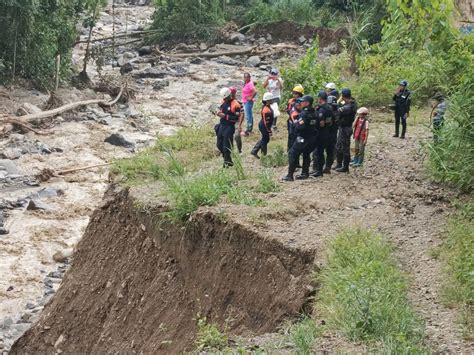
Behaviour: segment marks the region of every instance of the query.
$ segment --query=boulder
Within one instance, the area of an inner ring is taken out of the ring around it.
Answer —
[[[252,56],[248,58],[246,62],[247,65],[252,67],[256,67],[260,64],[261,60],[260,57],[256,56]]]
[[[139,47],[138,52],[139,56],[143,56],[152,54],[153,50],[151,46],[144,46],[140,48]]]
[[[51,209],[45,204],[37,200],[31,199],[33,200],[30,200],[26,208],[26,210],[47,210]]]
[[[0,158],[5,159],[14,160],[20,158],[23,154],[22,149],[18,148],[5,148],[0,154]]]
[[[121,75],[124,75],[128,73],[133,71],[133,65],[130,63],[125,63],[122,67],[121,65],[120,71]]]
[[[224,55],[224,56],[217,57],[215,60],[217,62],[223,64],[235,66],[240,64],[239,62],[229,57]]]
[[[133,145],[135,144],[129,141],[122,135],[118,133],[114,133],[107,138],[103,141],[115,146],[120,146],[128,148],[135,146]]]
[[[168,74],[166,71],[153,67],[149,68],[147,68],[133,73],[132,75],[135,79],[144,78],[163,78]]]
[[[152,86],[154,90],[158,91],[170,85],[169,81],[166,79],[160,79],[162,80],[158,80],[153,83]]]
[[[134,57],[135,59],[135,54],[132,52],[126,52],[120,55],[119,56],[117,60],[117,64],[121,67],[126,64],[130,62]]]
[[[57,262],[64,262],[70,257],[73,255],[73,249],[71,248],[67,249],[66,249],[59,251],[57,251],[53,256],[53,260]]]
[[[230,42],[235,44],[238,43],[242,43],[246,40],[246,36],[244,34],[237,32],[233,32],[229,37]]]

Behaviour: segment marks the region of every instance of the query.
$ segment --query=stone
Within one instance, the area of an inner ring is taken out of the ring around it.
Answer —
[[[47,274],[48,277],[53,278],[62,279],[62,273],[58,271],[53,271]]]
[[[30,302],[29,301],[26,305],[26,309],[33,309],[35,308],[35,304],[34,304]]]
[[[195,57],[191,58],[189,62],[192,64],[201,64],[205,61],[202,58],[198,57]]]
[[[4,235],[9,234],[9,232],[6,228],[2,226],[1,228],[0,226],[0,235]]]
[[[118,56],[117,63],[120,67],[128,63],[133,59],[135,58],[135,54],[132,52],[126,52]]]
[[[33,200],[30,200],[26,208],[26,210],[49,210],[50,208],[50,207],[43,203],[37,200],[31,199]]]
[[[21,174],[19,170],[14,163],[9,160],[0,159],[0,170],[4,170],[10,175],[19,175]]]
[[[57,262],[63,262],[73,255],[73,249],[71,248],[67,249],[66,249],[59,251],[57,251],[53,256],[53,260]]]
[[[158,91],[170,85],[169,81],[166,79],[160,79],[162,80],[158,80],[153,83],[152,86],[154,90]]]
[[[260,57],[256,56],[252,56],[248,58],[246,62],[247,65],[252,67],[256,67],[260,64],[261,60]]]
[[[143,56],[152,54],[153,50],[151,46],[144,46],[140,48],[139,47],[138,52],[139,56]]]
[[[166,71],[153,67],[149,68],[147,68],[133,73],[132,75],[135,79],[146,78],[161,78],[161,79],[168,75]]]
[[[204,51],[208,49],[208,45],[205,43],[201,42],[199,45],[199,49],[202,51]]]
[[[124,65],[120,67],[120,74],[123,75],[124,75],[133,71],[133,65],[130,63],[125,63]]]
[[[38,107],[30,103],[24,103],[22,104],[21,104],[17,112],[17,115],[22,116],[28,114],[33,114],[42,112],[42,110]]]
[[[300,44],[302,44],[306,42],[307,41],[305,37],[305,35],[304,37],[303,35],[299,37],[298,40]]]
[[[259,37],[257,41],[259,45],[264,45],[266,43],[266,39],[263,37]]]
[[[235,44],[236,43],[242,43],[246,40],[246,36],[244,34],[237,32],[233,32],[229,37],[230,42]]]
[[[194,52],[196,48],[193,47],[183,43],[179,43],[181,44],[176,45],[175,49],[182,52],[189,53]]]
[[[5,159],[14,160],[20,158],[23,154],[22,149],[16,148],[5,148],[0,154],[0,158]]]
[[[7,317],[5,318],[0,320],[0,328],[2,329],[6,329],[10,328],[13,324],[13,319],[11,317]]]
[[[224,55],[216,58],[215,61],[219,63],[228,65],[235,66],[239,64],[239,62],[229,57]]]
[[[48,187],[41,189],[38,191],[27,196],[29,197],[26,198],[35,199],[44,198],[48,198],[65,195],[64,194],[64,190],[57,188],[51,187]]]
[[[120,146],[129,148],[134,146],[134,143],[133,143],[129,141],[122,135],[118,133],[114,133],[107,138],[103,141],[115,146]]]

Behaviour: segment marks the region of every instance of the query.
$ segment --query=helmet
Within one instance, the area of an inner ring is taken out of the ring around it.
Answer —
[[[229,89],[232,95],[236,95],[237,93],[237,88],[235,87],[229,87]]]
[[[221,98],[225,99],[226,98],[230,96],[232,95],[230,94],[232,94],[230,89],[226,87],[227,88],[223,88],[220,90],[220,94]]]
[[[301,102],[307,102],[311,104],[309,105],[312,105],[314,101],[313,97],[309,95],[306,95],[301,98]]]
[[[301,84],[297,84],[297,86],[296,84],[292,91],[295,92],[299,93],[303,95],[304,93],[304,88]]]
[[[357,114],[362,115],[366,115],[370,112],[369,111],[366,107],[362,107],[357,110]]]
[[[352,96],[351,90],[349,88],[345,88],[341,90],[341,93],[342,97],[349,98]]]
[[[270,74],[274,75],[278,75],[279,73],[278,69],[274,68],[273,67],[270,71]]]
[[[335,90],[336,88],[336,84],[332,82],[328,83],[325,86],[326,89]]]
[[[328,96],[326,92],[322,90],[320,92],[319,90],[318,97],[319,98],[320,98],[324,100],[327,100]]]
[[[408,82],[405,80],[401,80],[399,84],[399,85],[407,87],[405,86],[408,86]]]
[[[331,90],[330,95],[335,96],[337,98],[339,96],[339,92],[338,91],[334,89],[335,90]]]
[[[266,101],[264,102],[269,101],[274,99],[274,98],[273,94],[269,92],[266,92],[263,96],[263,101]]]

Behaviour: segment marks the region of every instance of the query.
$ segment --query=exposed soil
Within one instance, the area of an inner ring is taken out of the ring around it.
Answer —
[[[221,222],[213,213],[203,210],[195,215],[192,222],[183,228],[160,222],[161,207],[143,205],[148,202],[142,195],[139,202],[125,191],[120,193],[95,212],[83,238],[78,245],[73,264],[56,296],[46,307],[39,321],[11,348],[11,354],[64,352],[69,353],[174,353],[191,349],[196,328],[196,316],[204,316],[238,334],[259,334],[274,330],[279,323],[301,311],[311,290],[308,284],[314,256],[314,250],[297,249],[264,238],[233,221]]]

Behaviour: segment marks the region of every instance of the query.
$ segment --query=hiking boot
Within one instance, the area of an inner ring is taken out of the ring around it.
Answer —
[[[398,138],[399,137],[399,133],[398,135],[397,133],[392,136],[393,137]]]
[[[323,174],[330,174],[331,172],[331,167],[325,167],[323,171]]]
[[[400,138],[401,139],[405,139],[405,135],[401,135]]]
[[[334,170],[339,173],[343,172],[346,173],[350,172],[349,171],[349,168],[347,167],[341,167]]]
[[[323,173],[320,171],[315,171],[311,173],[310,172],[310,176],[314,177],[318,177],[323,176]]]
[[[299,180],[304,180],[309,178],[309,174],[305,174],[303,173],[301,174],[296,176],[296,179]]]
[[[257,151],[252,150],[251,153],[251,155],[258,159],[260,159],[259,154],[258,156]]]
[[[286,176],[285,176],[280,180],[285,181],[289,182],[294,181],[294,180],[293,176],[288,175]]]

